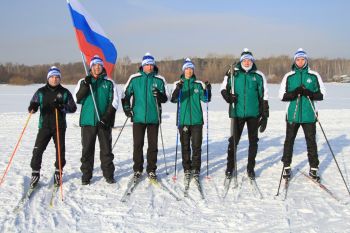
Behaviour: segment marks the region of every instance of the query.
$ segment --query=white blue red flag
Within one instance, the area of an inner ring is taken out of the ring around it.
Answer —
[[[78,0],[67,0],[68,5],[72,18],[79,46],[81,51],[84,55],[87,62],[89,62],[94,55],[97,55],[103,59],[105,68],[109,77],[111,77],[112,72],[117,58],[117,51],[115,47],[111,41],[107,37],[103,30],[100,26],[83,7]]]

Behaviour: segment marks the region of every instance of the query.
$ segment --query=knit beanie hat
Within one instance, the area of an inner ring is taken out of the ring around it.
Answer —
[[[155,60],[153,56],[149,53],[147,53],[143,56],[142,61],[142,66],[149,65],[155,65]]]
[[[301,48],[300,47],[294,55],[294,61],[298,58],[305,58],[303,59],[308,60],[308,57],[305,51]]]
[[[186,58],[182,67],[182,71],[183,71],[188,68],[191,68],[193,71],[195,67],[190,58]]]
[[[248,59],[252,61],[253,62],[255,62],[255,60],[252,53],[250,52],[248,48],[244,48],[243,52],[241,53],[240,62],[241,62],[246,59]]]
[[[98,55],[94,55],[91,59],[90,63],[90,67],[91,69],[93,65],[98,64],[100,64],[103,68],[103,61]]]
[[[61,73],[59,69],[55,66],[53,66],[48,70],[47,79],[48,79],[52,76],[59,76],[61,79]]]

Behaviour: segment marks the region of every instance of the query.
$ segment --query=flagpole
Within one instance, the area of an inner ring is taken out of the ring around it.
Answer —
[[[100,117],[98,111],[96,103],[93,92],[91,84],[89,84],[89,87],[91,94],[93,102],[97,117],[98,121],[100,121]],[[88,71],[86,65],[86,63],[83,53],[80,51],[84,67],[86,75],[88,75]]]

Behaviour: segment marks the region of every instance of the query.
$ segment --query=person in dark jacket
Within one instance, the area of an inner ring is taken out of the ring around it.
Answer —
[[[294,56],[294,61],[292,66],[292,70],[285,75],[282,81],[279,92],[279,99],[288,103],[286,118],[286,135],[282,160],[284,165],[283,176],[286,179],[291,177],[291,166],[294,142],[299,128],[302,127],[304,132],[307,146],[307,154],[310,167],[309,174],[314,180],[319,180],[318,169],[319,162],[318,157],[316,139],[316,122],[315,101],[319,101],[323,100],[326,91],[322,80],[319,74],[309,68],[307,53],[302,49],[298,49]]]
[[[267,83],[264,74],[258,70],[255,64],[255,60],[252,54],[248,49],[244,49],[241,55],[239,63],[234,67],[226,72],[221,88],[221,93],[226,102],[229,103],[229,116],[231,119],[231,136],[229,139],[226,174],[226,179],[231,179],[236,165],[235,162],[237,147],[245,124],[247,123],[249,144],[248,155],[247,175],[251,179],[255,179],[255,160],[258,148],[258,130],[260,126],[260,133],[265,131],[269,114],[268,96]]]
[[[111,184],[115,183],[114,175],[115,167],[113,162],[114,156],[112,152],[112,128],[114,125],[116,111],[118,107],[118,98],[117,87],[113,80],[108,78],[101,58],[96,55],[90,60],[90,70],[88,75],[79,81],[76,87],[75,92],[77,103],[82,105],[80,116],[80,123],[82,139],[82,155],[81,159],[82,185],[89,185],[93,174],[95,149],[96,137],[98,137],[100,146],[100,152],[101,168],[105,179],[107,183]]]
[[[60,174],[59,167],[58,148],[57,137],[56,120],[58,120],[61,166],[62,170],[66,163],[65,156],[65,134],[67,125],[66,120],[66,113],[74,113],[77,108],[71,93],[60,84],[61,80],[61,72],[57,67],[53,66],[49,69],[47,76],[47,84],[37,90],[31,100],[28,109],[29,112],[36,113],[40,108],[39,124],[39,128],[34,147],[31,161],[32,175],[30,186],[34,187],[38,184],[40,177],[40,172],[43,154],[52,137],[53,139],[56,150],[56,155],[54,179],[54,184],[59,187],[60,183]],[[56,110],[58,110],[57,119],[56,118]]]
[[[189,184],[191,177],[195,179],[199,179],[199,177],[201,166],[201,157],[202,135],[204,121],[203,120],[203,114],[201,102],[210,102],[211,96],[211,86],[209,82],[203,83],[197,79],[194,73],[195,66],[189,58],[186,58],[182,68],[182,73],[179,80],[174,82],[174,86],[171,99],[171,102],[178,104],[178,117],[177,121],[180,137],[182,153],[182,161],[185,177],[185,185]],[[192,159],[191,156],[191,147],[192,149]]]
[[[124,88],[122,100],[123,109],[127,117],[131,118],[133,122],[133,159],[134,163],[133,168],[135,178],[139,178],[143,171],[143,165],[144,161],[143,154],[144,139],[146,130],[148,139],[147,162],[146,170],[148,174],[148,178],[152,181],[157,179],[156,171],[157,167],[158,141],[158,133],[159,125],[161,122],[161,103],[167,102],[168,98],[167,85],[164,77],[158,74],[158,68],[156,65],[154,57],[147,52],[143,57],[141,66],[138,72],[130,76]]]

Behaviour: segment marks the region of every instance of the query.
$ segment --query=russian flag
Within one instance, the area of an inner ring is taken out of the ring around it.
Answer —
[[[90,15],[83,7],[78,0],[67,0],[68,5],[72,18],[80,50],[85,56],[86,61],[89,66],[89,62],[94,55],[97,55],[103,59],[105,68],[110,78],[117,58],[117,51],[115,47],[111,41],[107,37],[103,30],[100,26]]]

